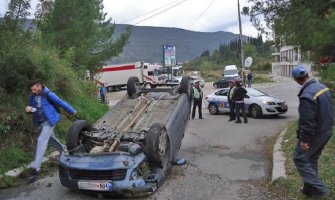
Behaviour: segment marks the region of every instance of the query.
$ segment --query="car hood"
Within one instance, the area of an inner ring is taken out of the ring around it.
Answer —
[[[258,96],[260,97],[255,97],[258,99],[264,101],[272,101],[276,103],[284,102],[285,101],[277,97],[271,96]]]

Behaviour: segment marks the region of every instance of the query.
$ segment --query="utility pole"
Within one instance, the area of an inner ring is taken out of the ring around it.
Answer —
[[[241,52],[240,51],[241,55],[241,59],[242,69],[244,69],[244,51],[243,47],[242,34],[242,28],[240,10],[240,5],[239,0],[237,0],[238,6],[238,12],[239,28],[239,33],[240,31],[239,37]]]

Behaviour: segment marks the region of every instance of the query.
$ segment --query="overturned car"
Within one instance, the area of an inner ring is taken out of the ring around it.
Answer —
[[[181,84],[173,88],[162,88],[148,89],[141,86],[137,77],[130,77],[127,86],[127,95],[123,98],[93,126],[82,120],[75,121],[69,129],[67,136],[67,147],[70,153],[61,155],[59,165],[59,175],[61,184],[71,189],[76,190],[95,193],[101,196],[106,195],[124,196],[129,197],[150,195],[162,184],[168,174],[177,152],[180,148],[190,113],[190,84],[189,77],[183,77]]]

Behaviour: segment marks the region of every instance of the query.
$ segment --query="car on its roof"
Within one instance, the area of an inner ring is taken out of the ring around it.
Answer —
[[[71,189],[96,194],[101,198],[105,195],[114,196],[136,197],[150,195],[159,188],[167,177],[175,160],[176,155],[182,144],[191,109],[191,85],[189,77],[183,77],[180,84],[172,88],[146,88],[141,85],[137,77],[130,77],[127,84],[127,94],[100,119],[95,125],[90,125],[86,120],[77,120],[70,127],[67,135],[66,144],[69,153],[62,153],[59,162],[59,177],[62,185]]]
[[[251,88],[246,88],[247,92],[244,101],[245,101],[246,111],[249,114],[254,118],[260,118],[264,115],[277,115],[287,113],[288,107],[285,101],[279,98],[265,93],[259,90]],[[211,114],[215,115],[221,113],[229,112],[229,104],[227,98],[227,94],[230,88],[223,88],[207,96],[206,97],[206,106]]]
[[[218,80],[213,83],[213,87],[216,88],[225,88],[229,87],[229,82],[231,82],[233,80],[240,82],[243,80],[238,76],[233,76],[235,77],[222,77]]]
[[[191,78],[191,86],[194,86],[196,81],[199,81],[200,87],[204,87],[205,85],[205,81],[202,77],[198,76],[193,76],[189,77]]]

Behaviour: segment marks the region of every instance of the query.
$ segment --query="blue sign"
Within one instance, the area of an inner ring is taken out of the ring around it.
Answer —
[[[176,50],[175,46],[169,45],[163,45],[163,52],[164,66],[167,67],[176,66]]]

